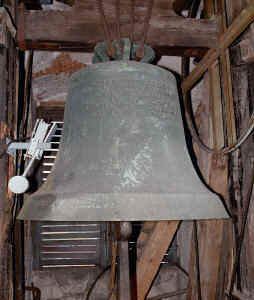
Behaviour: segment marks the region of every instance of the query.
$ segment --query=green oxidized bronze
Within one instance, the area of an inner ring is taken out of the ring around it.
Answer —
[[[95,48],[94,62],[102,62],[90,66],[73,75],[71,81],[65,110],[63,139],[54,169],[47,181],[39,190],[27,199],[18,218],[35,220],[94,221],[172,220],[208,219],[213,218],[227,218],[228,215],[218,195],[209,190],[201,181],[194,168],[186,145],[176,81],[171,73],[156,66],[140,62],[128,61],[127,57],[135,56],[135,50],[131,50],[128,40],[123,47],[123,54],[116,54],[121,61],[108,61],[103,63],[105,54],[103,44]],[[152,58],[152,52],[147,51],[147,59]]]

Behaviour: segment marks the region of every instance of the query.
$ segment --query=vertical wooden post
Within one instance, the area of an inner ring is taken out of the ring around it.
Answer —
[[[227,264],[225,253],[228,253],[228,249],[230,242],[230,238],[226,240],[229,234],[229,226],[227,221],[219,220],[212,220],[208,221],[203,221],[198,223],[199,250],[200,264],[201,286],[202,300],[210,299],[209,300],[221,299],[225,288],[225,271]],[[206,88],[204,100],[209,98],[211,103],[207,102],[202,103],[203,109],[207,114],[201,115],[201,123],[206,122],[211,125],[207,128],[206,132],[201,132],[201,136],[206,143],[212,145],[217,148],[222,148],[225,142],[224,127],[222,114],[223,113],[219,63],[218,59],[214,64],[210,66],[204,80],[204,84]],[[228,162],[227,158],[218,157],[217,155],[209,155],[205,153],[199,153],[199,164],[202,171],[203,175],[210,186],[218,193],[226,199],[228,198]],[[229,57],[227,52],[223,60],[223,83],[224,88],[228,87],[226,96],[228,101],[230,94],[230,86],[229,75],[230,70],[227,65]],[[206,18],[214,17],[215,13],[215,8],[218,7],[218,2],[216,3],[212,0],[205,0],[204,5]],[[192,275],[195,273],[195,267],[192,265],[190,270],[191,274],[192,288],[188,298],[197,299],[197,288],[194,282],[196,277]],[[232,128],[232,117],[227,120],[227,132],[234,132],[235,128]],[[225,107],[227,115],[229,114],[229,105]],[[217,16],[220,14],[217,10]],[[232,104],[232,96],[230,99]],[[231,138],[235,139],[235,135]]]
[[[14,175],[15,160],[4,154],[0,160],[0,226],[0,299],[13,299],[13,291],[12,278],[13,274],[12,269],[12,251],[11,240],[12,208],[13,206],[12,195],[8,190],[7,185],[9,177]],[[6,138],[15,137],[14,130],[15,132],[15,115],[16,109],[15,100],[15,81],[16,59],[16,51],[15,46],[9,35],[8,37],[9,43],[9,48],[1,48],[0,57],[0,137],[1,153],[6,152]]]
[[[0,177],[0,280],[0,299],[11,299],[11,274],[10,269],[11,265],[10,252],[11,251],[10,246],[8,242],[9,227],[10,221],[10,204],[7,197],[7,189],[8,167],[8,156],[3,156],[0,160],[0,170],[1,168]],[[0,131],[1,153],[6,150],[6,138],[8,135],[8,131],[7,118],[8,120],[7,111],[7,49],[2,47],[0,55],[0,120]]]

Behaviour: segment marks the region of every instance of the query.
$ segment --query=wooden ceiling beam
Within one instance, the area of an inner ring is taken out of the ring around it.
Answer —
[[[18,12],[18,46],[24,50],[32,49],[43,50],[60,50],[64,48],[69,50],[82,49],[85,51],[91,51],[97,43],[104,40],[103,30],[100,23],[100,18],[89,9],[79,9],[73,8],[63,11],[37,11],[29,12],[20,8]],[[200,20],[190,19],[174,15],[170,13],[168,17],[160,14],[152,16],[148,32],[147,43],[157,50],[162,54],[167,55],[168,49],[178,49],[181,54],[183,49],[195,49],[194,53],[199,49],[214,48],[217,44],[217,23],[213,20]],[[142,16],[136,19],[134,37],[137,42],[142,38],[143,28]],[[123,37],[127,37],[131,31],[129,19],[122,17],[121,32]],[[113,27],[114,17],[109,24]]]

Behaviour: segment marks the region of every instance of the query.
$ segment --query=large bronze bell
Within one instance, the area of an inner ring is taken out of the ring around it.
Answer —
[[[187,150],[175,78],[171,73],[156,66],[132,61],[119,61],[93,64],[72,76],[65,112],[63,140],[55,166],[46,183],[35,193],[26,200],[18,218],[31,220],[70,221],[122,221],[145,220],[180,220],[220,218],[227,218],[228,215],[218,195],[212,192],[202,183],[195,170]]]

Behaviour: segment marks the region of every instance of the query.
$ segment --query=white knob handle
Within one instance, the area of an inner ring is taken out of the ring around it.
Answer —
[[[8,187],[13,193],[20,194],[25,193],[29,187],[29,182],[27,178],[23,176],[14,176],[9,180]]]

